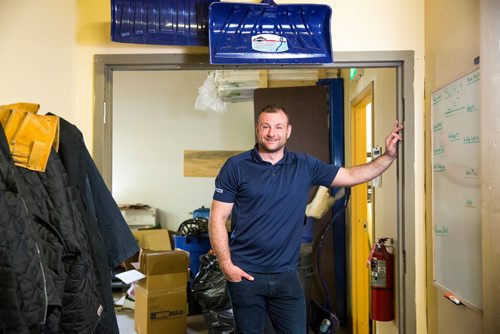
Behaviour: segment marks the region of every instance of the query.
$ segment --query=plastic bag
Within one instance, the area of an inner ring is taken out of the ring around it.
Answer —
[[[231,308],[230,301],[226,285],[226,280],[219,266],[215,255],[211,254],[205,254],[200,257],[200,270],[194,279],[192,284],[191,295],[200,305],[202,312],[213,310],[222,310]]]
[[[209,330],[209,334],[234,334],[234,330],[233,313],[231,308],[227,310],[217,311],[210,311],[203,313],[204,318],[206,323]]]
[[[209,73],[207,78],[202,85],[198,90],[199,94],[196,100],[195,105],[195,109],[201,111],[227,112],[227,103],[222,100],[218,95],[215,79],[213,73]]]
[[[234,324],[232,314],[232,308],[226,284],[226,280],[219,266],[215,255],[209,254],[205,254],[199,257],[200,263],[200,270],[194,279],[192,284],[191,295],[191,300],[196,300],[200,307],[208,327],[210,334],[220,334],[233,333]]]

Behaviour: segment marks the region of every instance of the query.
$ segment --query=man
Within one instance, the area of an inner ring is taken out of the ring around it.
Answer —
[[[398,141],[402,140],[399,134],[403,127],[396,121],[393,130],[385,140],[386,150],[384,154],[367,164],[346,168],[329,165],[304,153],[289,152],[285,147],[292,130],[286,111],[280,107],[272,105],[263,108],[258,117],[256,128],[257,143],[254,149],[232,157],[225,163],[216,179],[209,226],[211,244],[217,255],[219,264],[228,282],[229,293],[233,308],[236,332],[262,334],[267,313],[276,332],[290,334],[306,334],[306,308],[304,295],[298,272],[301,231],[310,188],[316,185],[331,187],[351,186],[371,180],[386,170],[396,158]],[[230,244],[225,224],[230,215],[232,228]]]

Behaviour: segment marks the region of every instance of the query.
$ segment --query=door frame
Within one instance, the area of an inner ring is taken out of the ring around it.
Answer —
[[[355,52],[334,52],[334,62],[329,64],[309,65],[210,65],[208,54],[107,54],[94,56],[94,92],[93,159],[109,187],[111,178],[112,99],[113,71],[160,70],[187,70],[246,69],[272,69],[295,68],[299,69],[324,68],[367,68],[388,67],[396,69],[397,83],[397,118],[405,123],[404,135],[405,139],[398,149],[397,170],[398,185],[397,248],[402,251],[398,259],[398,274],[397,278],[398,290],[398,329],[400,333],[416,334],[415,273],[415,173],[414,165],[415,157],[415,119],[413,86],[414,80],[414,51],[363,51]]]

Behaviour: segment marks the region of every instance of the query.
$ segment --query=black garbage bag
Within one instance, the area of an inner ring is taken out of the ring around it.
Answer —
[[[211,254],[205,254],[200,257],[200,269],[193,281],[191,291],[191,299],[196,301],[200,307],[208,327],[210,334],[226,334],[233,333],[234,327],[232,313],[232,308],[226,284],[226,280],[220,268],[215,255]]]
[[[208,331],[209,334],[234,334],[234,328],[232,308],[226,310],[212,311],[204,312],[203,314],[205,321],[207,325]]]
[[[193,281],[191,291],[191,297],[199,303],[202,312],[213,310],[221,310],[231,308],[230,302],[227,290],[225,278],[219,266],[215,255],[211,254],[205,254],[200,256],[200,269]]]

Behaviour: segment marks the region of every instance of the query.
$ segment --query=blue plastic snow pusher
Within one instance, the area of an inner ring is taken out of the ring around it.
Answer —
[[[208,46],[208,6],[215,0],[111,0],[111,41],[126,43],[167,45],[196,46]]]
[[[308,64],[329,63],[333,61],[331,45],[330,26],[332,9],[327,5],[315,4],[288,4],[278,5],[271,0],[265,0],[255,4],[227,2],[215,2],[209,5],[209,38],[210,60],[211,64]]]

